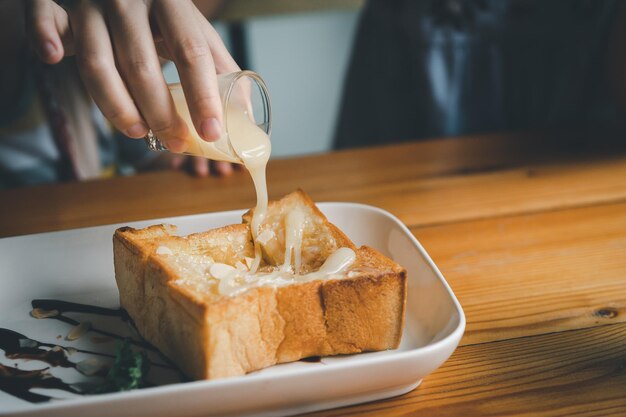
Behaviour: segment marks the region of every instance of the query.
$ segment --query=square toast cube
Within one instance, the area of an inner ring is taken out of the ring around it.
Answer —
[[[299,190],[269,204],[267,215],[260,226],[259,239],[263,234],[261,271],[274,271],[285,262],[285,223],[289,212],[299,210],[303,213],[301,263],[299,275],[317,271],[327,258],[338,249],[346,247],[355,250],[355,261],[341,274],[322,279],[278,285],[253,286],[232,295],[222,293],[217,279],[209,272],[216,263],[244,269],[254,256],[254,245],[250,229],[251,210],[243,216],[243,223],[180,237],[173,225],[155,225],[139,230],[128,227],[118,228],[113,237],[115,272],[121,305],[132,318],[140,334],[174,362],[189,378],[210,379],[241,375],[279,363],[295,361],[308,357],[348,354],[397,348],[402,334],[406,295],[406,270],[374,249],[366,246],[358,248],[335,226],[331,224],[305,193]]]

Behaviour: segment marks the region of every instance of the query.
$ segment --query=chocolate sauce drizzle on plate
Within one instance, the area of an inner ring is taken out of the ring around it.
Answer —
[[[73,393],[79,394],[80,392],[60,379],[53,376],[48,373],[48,368],[28,371],[0,364],[0,390],[29,402],[38,403],[49,401],[53,397],[29,391],[33,388],[37,388],[58,389]]]
[[[108,371],[106,366],[88,373],[80,365],[87,361],[75,362],[69,360],[68,354],[76,352],[115,359],[115,355],[39,341],[10,329],[0,328],[0,349],[4,351],[7,359],[38,360],[46,363],[51,366],[40,369],[32,370],[25,370],[0,363],[0,390],[26,401],[37,403],[49,401],[54,397],[30,391],[34,388],[59,389],[74,394],[83,394],[88,393],[81,389],[81,384],[69,384],[54,376],[49,371],[51,367],[74,368],[85,375],[101,377]],[[112,309],[96,306],[51,299],[41,299],[31,301],[32,309],[40,309],[52,313],[44,319],[54,319],[76,327],[80,322],[64,315],[64,313],[85,313],[119,318],[133,326],[132,320],[123,309]],[[152,366],[169,369],[177,370],[174,364],[164,356],[152,345],[144,340],[138,340],[100,329],[92,327],[88,331],[113,339],[124,340],[143,349],[157,353],[164,363],[150,361]]]
[[[125,321],[130,323],[134,326],[132,320],[125,310],[121,309],[113,309],[102,307],[58,300],[48,299],[37,299],[30,301],[33,309],[38,308],[49,311],[56,310],[60,314],[49,317],[77,327],[81,323],[62,314],[70,312],[79,313],[87,313],[105,316],[118,317]],[[129,339],[120,335],[92,327],[91,331],[114,339],[123,340],[128,339],[130,343],[142,348],[157,352],[159,350],[149,343],[143,340],[139,340]]]

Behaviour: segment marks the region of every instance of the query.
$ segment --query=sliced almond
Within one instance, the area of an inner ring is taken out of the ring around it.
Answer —
[[[219,263],[214,263],[210,268],[210,273],[214,278],[219,279],[224,279],[231,276],[238,271],[233,267],[227,264]]]
[[[55,317],[59,315],[59,311],[55,309],[51,310],[47,310],[40,308],[35,308],[31,310],[31,316],[37,319],[43,319],[48,318]]]
[[[70,331],[66,336],[66,340],[71,341],[77,340],[78,339],[83,336],[86,332],[90,330],[92,326],[90,322],[88,321],[84,321],[79,324],[72,329]]]
[[[93,358],[89,358],[76,363],[76,369],[84,375],[91,376],[96,374],[105,368],[105,364],[97,359]]]
[[[260,243],[264,245],[266,245],[268,242],[276,237],[275,233],[270,229],[266,228],[257,236],[256,240]]]
[[[254,262],[254,258],[250,257],[245,257],[245,262],[248,268],[248,271],[251,268]]]

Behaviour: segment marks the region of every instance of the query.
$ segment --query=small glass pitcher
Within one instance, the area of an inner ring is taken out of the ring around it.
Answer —
[[[254,71],[245,71],[218,75],[218,85],[224,113],[222,136],[217,141],[209,142],[202,139],[196,132],[180,83],[168,84],[176,109],[183,120],[187,123],[190,133],[185,154],[204,157],[213,160],[243,164],[242,159],[233,147],[229,131],[229,113],[235,109],[239,111],[245,110],[251,121],[269,136],[271,132],[271,103],[267,87],[263,79]],[[154,151],[167,150],[155,135],[150,130],[144,138],[149,148]]]

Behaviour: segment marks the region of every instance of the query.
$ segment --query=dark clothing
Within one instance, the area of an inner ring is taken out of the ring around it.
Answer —
[[[362,13],[346,82],[336,134],[335,147],[340,148],[415,139],[494,131],[574,127],[592,124],[612,124],[616,117],[606,83],[606,64],[607,42],[616,2],[611,0],[583,1],[567,0],[374,0],[368,2]]]

